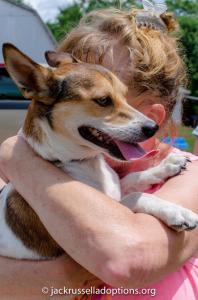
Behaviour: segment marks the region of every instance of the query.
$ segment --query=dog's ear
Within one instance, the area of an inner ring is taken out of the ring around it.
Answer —
[[[62,65],[64,65],[70,63],[78,63],[82,62],[80,60],[76,58],[72,55],[68,53],[52,51],[46,51],[45,53],[45,57],[47,62],[49,65],[49,66],[57,68],[58,67]]]
[[[40,97],[44,99],[47,98],[49,91],[47,84],[47,79],[49,75],[50,70],[38,64],[28,57],[12,44],[7,43],[3,45],[3,54],[7,71],[20,89],[26,98],[31,99],[35,96]]]

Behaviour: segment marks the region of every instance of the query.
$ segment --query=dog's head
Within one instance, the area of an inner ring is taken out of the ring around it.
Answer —
[[[82,159],[93,156],[99,153],[107,154],[115,159],[122,160],[141,156],[143,153],[137,143],[144,141],[155,134],[158,128],[155,122],[154,122],[128,105],[125,98],[127,89],[118,78],[102,66],[83,63],[78,61],[69,54],[50,52],[46,53],[47,63],[54,68],[45,67],[36,63],[11,44],[4,44],[3,51],[6,67],[11,76],[21,90],[25,97],[32,100],[28,110],[23,129],[24,134],[31,142],[37,152],[48,159],[57,159],[61,160]]]

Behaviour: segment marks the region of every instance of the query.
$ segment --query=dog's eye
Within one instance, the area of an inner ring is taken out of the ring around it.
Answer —
[[[104,97],[102,98],[94,99],[94,103],[95,102],[99,105],[103,107],[106,107],[112,105],[112,99],[109,97]]]

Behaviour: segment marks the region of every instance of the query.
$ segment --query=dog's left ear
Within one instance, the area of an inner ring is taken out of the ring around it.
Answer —
[[[41,65],[36,63],[29,57],[22,52],[12,44],[7,43],[3,45],[3,54],[7,71],[20,89],[23,94],[25,98],[32,99],[35,95],[38,99],[41,98],[43,102],[47,101],[49,93],[49,89],[47,83],[49,79],[50,75],[50,69],[46,68]]]
[[[62,65],[68,64],[71,63],[80,63],[81,61],[72,55],[68,53],[52,51],[46,51],[45,53],[45,57],[47,62],[49,65],[49,66],[57,68],[58,67]]]

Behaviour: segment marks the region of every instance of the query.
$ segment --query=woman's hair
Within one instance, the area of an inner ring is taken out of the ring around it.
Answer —
[[[175,34],[178,30],[178,25],[170,13],[164,14],[159,18],[165,25],[166,29],[165,31],[154,29],[148,23],[142,26],[138,26],[136,19],[137,14],[143,10],[132,9],[132,11],[127,11],[115,9],[102,9],[104,10],[93,11],[82,18],[78,26],[72,30],[60,44],[57,51],[72,53],[76,58],[86,62],[103,64],[104,58],[107,53],[112,65],[116,63],[116,57],[115,52],[118,45],[122,47],[119,48],[128,55],[128,62],[124,71],[124,83],[129,87],[135,88],[140,93],[148,90],[154,92],[161,97],[161,102],[164,106],[166,110],[168,119],[179,96],[179,87],[186,85],[186,74],[184,62],[178,44]]]

